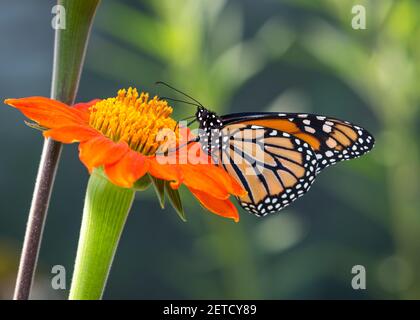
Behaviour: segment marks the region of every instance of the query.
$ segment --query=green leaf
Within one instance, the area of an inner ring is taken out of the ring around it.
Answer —
[[[152,181],[151,180],[149,176],[150,175],[144,175],[143,177],[139,179],[134,183],[133,188],[137,191],[143,191],[147,189],[150,185]]]
[[[40,131],[44,131],[48,129],[44,127],[43,127],[38,124],[37,123],[24,120],[24,123],[29,127],[33,129],[39,130]]]
[[[170,187],[169,182],[164,182],[166,192],[171,203],[176,212],[181,219],[181,220],[185,222],[187,221],[186,217],[178,190],[175,190]]]
[[[156,177],[150,176],[151,181],[157,196],[158,197],[161,208],[164,209],[165,205],[165,190],[164,186],[165,182],[162,180],[154,178]]]

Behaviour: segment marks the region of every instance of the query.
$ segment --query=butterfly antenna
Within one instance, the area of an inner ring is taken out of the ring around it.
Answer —
[[[160,100],[168,100],[176,102],[184,103],[190,105],[197,106],[195,107],[199,107],[202,106],[196,103],[191,102],[183,100],[171,98],[169,97],[160,97]]]
[[[198,104],[200,106],[204,108],[204,106],[197,100],[191,96],[181,91],[166,83],[162,81],[158,81],[154,84],[158,85],[160,84],[164,85],[169,88],[187,97]]]

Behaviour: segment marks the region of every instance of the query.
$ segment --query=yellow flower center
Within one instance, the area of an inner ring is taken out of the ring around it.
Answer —
[[[169,146],[169,142],[173,143],[178,141],[177,126],[177,122],[170,117],[173,110],[165,100],[159,100],[157,96],[149,100],[149,93],[144,93],[138,94],[136,89],[130,88],[127,90],[123,89],[118,91],[117,97],[105,99],[100,101],[90,108],[90,117],[89,122],[90,126],[101,132],[107,137],[116,142],[124,141],[134,150],[146,155],[150,155],[155,154],[158,148],[161,147],[160,151],[166,151]]]

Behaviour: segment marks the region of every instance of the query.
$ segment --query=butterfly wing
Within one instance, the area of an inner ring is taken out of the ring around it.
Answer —
[[[291,113],[242,113],[240,114],[233,114],[221,117],[224,125],[226,126],[240,123],[244,125],[255,125],[273,129],[288,133],[308,143],[315,152],[318,162],[317,172],[331,165],[341,161],[356,158],[366,153],[372,149],[374,145],[374,137],[365,129],[349,122],[319,115]]]
[[[216,159],[223,168],[241,184],[248,193],[246,196],[238,198],[240,205],[246,210],[262,217],[268,213],[276,212],[287,206],[308,191],[315,178],[318,162],[314,151],[308,143],[286,132],[264,127],[239,123],[227,125],[223,128],[219,139]]]

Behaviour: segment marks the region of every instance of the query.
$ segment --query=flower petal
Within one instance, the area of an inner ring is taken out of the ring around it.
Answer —
[[[90,107],[94,105],[98,102],[102,100],[100,99],[93,99],[93,100],[86,102],[78,103],[73,105],[73,108],[84,112],[88,112]]]
[[[81,111],[72,108],[61,102],[44,97],[27,97],[29,98],[13,99],[7,99],[3,102],[20,110],[25,116],[41,125],[42,126],[48,128],[54,128],[71,125],[83,124],[87,124],[85,117],[81,116]]]
[[[223,181],[217,180],[211,176],[206,172],[213,172],[213,168],[217,168],[213,165],[191,165],[179,165],[182,171],[184,177],[183,182],[187,187],[191,188],[205,192],[213,197],[220,199],[227,199],[229,196],[229,192],[224,185]]]
[[[236,196],[245,196],[248,192],[233,178],[224,170],[220,167],[216,165],[210,165],[202,172],[207,176],[215,181],[219,184],[221,184],[226,188],[227,192]]]
[[[89,108],[94,105],[98,102],[102,100],[100,99],[93,99],[92,101],[74,104],[72,108],[76,110],[80,111],[80,115],[86,120],[87,123],[89,121],[90,111],[89,113]]]
[[[134,182],[141,178],[147,171],[149,164],[146,157],[139,153],[132,150],[130,150],[119,160],[111,164],[105,165],[105,172],[109,178],[113,183],[122,187],[132,187]]]
[[[60,142],[64,143],[83,142],[94,138],[99,136],[101,134],[93,128],[87,126],[77,125],[73,125],[71,126],[66,126],[48,130],[43,133],[44,137],[53,139]]]
[[[170,164],[160,164],[154,157],[149,159],[149,173],[156,178],[167,181],[171,181],[171,187],[175,189],[179,187],[183,180],[183,176],[179,166]]]
[[[213,197],[207,193],[202,191],[191,188],[189,188],[192,193],[199,201],[205,208],[214,213],[223,217],[230,218],[237,222],[239,221],[239,215],[237,210],[230,200],[227,199],[225,200],[218,199]]]
[[[125,142],[121,142],[117,143],[103,136],[99,136],[97,137],[80,143],[79,148],[79,159],[83,162],[90,172],[95,168],[100,166],[105,165],[111,164],[119,160],[129,151],[129,147]]]

